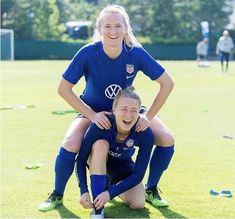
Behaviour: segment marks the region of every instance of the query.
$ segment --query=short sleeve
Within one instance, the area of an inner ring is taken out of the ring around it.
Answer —
[[[155,60],[154,59],[147,51],[142,48],[138,48],[139,52],[138,50],[139,56],[138,54],[140,65],[140,70],[147,76],[152,80],[156,80],[158,78],[164,73],[165,69]]]
[[[76,84],[82,76],[86,73],[87,65],[87,60],[88,52],[86,47],[84,47],[79,50],[70,63],[68,67],[62,75],[63,78],[73,84]]]

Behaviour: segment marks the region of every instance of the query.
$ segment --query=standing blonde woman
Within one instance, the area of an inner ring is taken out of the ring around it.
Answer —
[[[142,72],[152,80],[161,86],[153,101],[149,109],[141,115],[136,125],[136,131],[139,132],[143,131],[150,127],[154,133],[156,146],[153,152],[150,162],[150,168],[149,177],[146,186],[146,199],[155,206],[166,206],[169,204],[158,195],[157,185],[164,170],[166,170],[174,152],[174,140],[169,130],[160,119],[159,117],[155,117],[167,99],[173,87],[172,80],[163,67],[158,64],[140,45],[133,34],[130,24],[128,15],[123,7],[118,5],[111,5],[104,8],[100,13],[97,19],[92,43],[86,45],[77,52],[70,64],[63,74],[58,87],[58,92],[63,99],[79,113],[72,122],[65,135],[55,162],[55,187],[48,199],[39,206],[39,211],[48,211],[53,209],[62,204],[65,187],[74,169],[75,158],[80,149],[84,134],[91,123],[95,123],[100,129],[110,129],[111,125],[107,116],[110,115],[114,98],[119,91],[131,85],[136,77],[138,73]],[[79,96],[74,92],[73,88],[84,75],[86,83],[83,93]]]

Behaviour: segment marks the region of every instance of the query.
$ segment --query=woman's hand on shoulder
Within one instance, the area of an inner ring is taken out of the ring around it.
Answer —
[[[150,121],[145,114],[140,114],[139,118],[137,122],[135,131],[137,132],[144,131],[150,126]]]
[[[107,130],[111,128],[111,124],[108,117],[107,116],[107,115],[111,115],[113,113],[106,111],[100,111],[102,112],[95,113],[92,119],[90,120],[94,123],[101,129],[105,129]]]
[[[82,195],[80,198],[80,204],[84,207],[82,208],[88,209],[93,208],[93,203],[91,202],[91,198],[89,193],[87,192],[83,194]]]

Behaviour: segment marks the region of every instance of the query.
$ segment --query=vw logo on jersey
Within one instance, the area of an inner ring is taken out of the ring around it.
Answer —
[[[119,85],[115,84],[113,84],[109,86],[105,89],[105,96],[110,99],[114,99],[118,93],[118,92],[122,90],[122,89]]]
[[[133,139],[129,139],[126,143],[127,147],[132,147],[134,144],[134,140]]]
[[[130,64],[126,64],[126,71],[130,74],[132,74],[134,71],[134,65]]]

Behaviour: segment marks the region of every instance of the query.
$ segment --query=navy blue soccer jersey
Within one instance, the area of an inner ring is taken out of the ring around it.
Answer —
[[[96,112],[103,111],[110,111],[112,108],[113,99],[120,90],[132,85],[134,79],[140,70],[152,80],[155,80],[162,75],[165,69],[160,65],[142,48],[135,47],[131,49],[124,45],[121,54],[117,58],[113,59],[109,58],[103,50],[103,46],[101,42],[92,43],[85,46],[79,50],[62,76],[66,80],[73,84],[76,84],[80,78],[84,76],[86,81],[86,86],[80,98]]]
[[[120,183],[116,185],[111,185],[108,190],[111,199],[120,194],[126,191],[140,183],[144,176],[148,163],[151,153],[152,147],[154,143],[154,137],[152,132],[150,128],[142,132],[135,132],[135,126],[132,128],[130,133],[123,143],[118,143],[116,140],[116,133],[117,135],[115,119],[114,117],[110,117],[110,121],[112,126],[109,130],[100,129],[94,124],[91,125],[85,134],[77,160],[77,174],[79,182],[81,194],[88,192],[87,184],[86,171],[86,163],[88,158],[91,151],[92,146],[94,142],[100,139],[106,140],[109,144],[109,159],[117,161],[118,160],[121,162],[115,162],[115,164],[119,166],[115,169],[122,169],[122,162],[127,161],[132,161],[132,156],[135,150],[134,146],[139,147],[138,154],[134,165],[134,169],[126,170],[123,172],[131,172],[131,174],[127,177]]]

